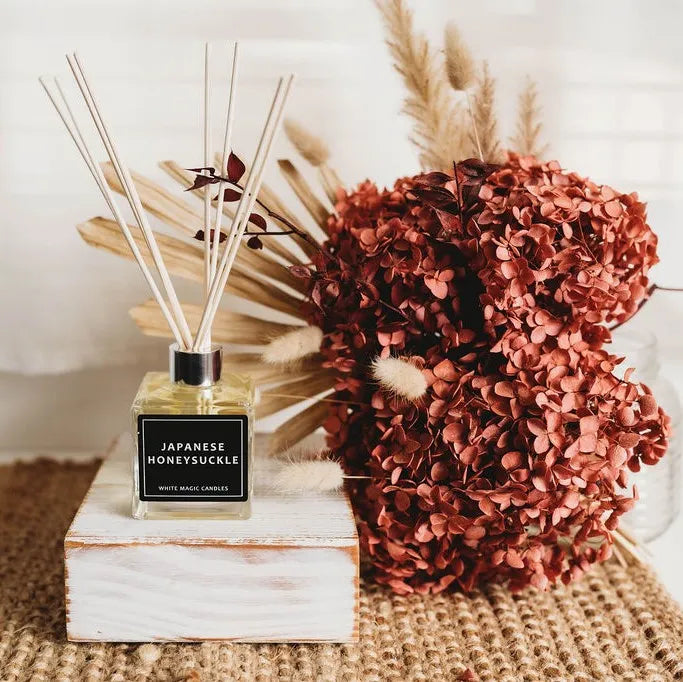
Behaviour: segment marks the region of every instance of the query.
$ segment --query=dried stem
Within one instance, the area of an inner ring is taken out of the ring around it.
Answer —
[[[484,156],[478,131],[477,124],[473,111],[471,100],[469,93],[466,89],[465,91],[466,99],[474,140],[479,158],[484,162]]]
[[[320,251],[321,247],[319,243],[307,232],[273,209],[261,199],[257,197],[254,202],[264,210],[269,217],[286,227],[287,231],[271,232],[258,231],[260,232],[245,231],[245,235],[256,235],[260,237],[268,236],[289,235],[295,235],[315,249],[316,251]],[[216,182],[231,186],[243,192],[244,188],[242,184],[232,181],[227,177],[219,175],[212,176]]]

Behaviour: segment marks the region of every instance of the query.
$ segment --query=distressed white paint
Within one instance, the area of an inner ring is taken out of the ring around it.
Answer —
[[[353,641],[357,634],[358,551],[355,527],[348,499],[343,493],[294,495],[278,493],[267,485],[272,464],[257,457],[252,519],[244,521],[139,521],[130,517],[129,444],[120,445],[103,464],[65,539],[67,614],[67,628],[69,640],[130,641],[227,639],[241,641]]]

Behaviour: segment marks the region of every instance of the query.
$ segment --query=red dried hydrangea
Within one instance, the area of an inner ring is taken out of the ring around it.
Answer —
[[[363,548],[377,580],[402,593],[440,591],[454,584],[469,590],[482,580],[506,580],[512,589],[575,579],[592,563],[608,558],[619,516],[631,507],[635,497],[623,494],[627,470],[657,462],[667,448],[668,420],[645,386],[616,378],[612,372],[618,360],[602,347],[610,339],[606,323],[628,319],[646,294],[648,268],[656,262],[656,238],[645,221],[645,209],[635,195],[624,195],[561,170],[558,164],[511,156],[504,166],[490,166],[471,160],[457,165],[452,176],[437,172],[397,181],[393,190],[380,191],[369,181],[341,197],[329,222],[329,240],[313,265],[309,321],[323,328],[325,365],[337,371],[336,398],[325,425],[330,447],[350,474],[371,477],[355,483],[352,493]],[[369,365],[376,356],[410,356],[428,378],[428,394],[416,404],[387,395],[369,378]]]

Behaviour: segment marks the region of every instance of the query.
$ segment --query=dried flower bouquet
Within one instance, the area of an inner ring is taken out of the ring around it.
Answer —
[[[471,588],[485,580],[505,580],[512,589],[570,581],[613,552],[637,555],[637,548],[618,527],[620,516],[633,505],[637,494],[626,494],[627,472],[656,463],[666,451],[669,421],[646,386],[612,374],[620,359],[607,352],[611,327],[629,319],[652,291],[647,272],[657,261],[656,240],[637,195],[622,193],[537,158],[543,151],[534,84],[529,82],[520,96],[520,116],[511,151],[504,154],[494,113],[494,82],[486,65],[477,70],[458,31],[446,30],[445,64],[414,27],[403,0],[379,0],[390,50],[407,92],[404,111],[415,120],[413,135],[425,173],[397,180],[391,189],[380,190],[369,180],[347,191],[330,166],[327,145],[300,125],[289,121],[285,131],[304,160],[317,169],[320,187],[313,189],[290,160],[279,161],[280,170],[317,228],[310,231],[270,188],[263,184],[248,232],[250,248],[238,251],[228,291],[292,317],[292,326],[222,309],[217,315],[212,337],[219,343],[262,343],[263,351],[225,357],[254,375],[264,387],[258,413],[263,417],[305,400],[311,404],[272,434],[271,453],[285,452],[323,425],[330,453],[318,471],[307,462],[293,462],[278,481],[284,487],[332,488],[347,479],[356,511],[362,546],[375,579],[402,593]],[[134,176],[143,205],[179,232],[179,237],[157,236],[170,273],[201,282],[202,272],[201,210],[142,177]],[[230,217],[232,202],[239,200],[244,166],[233,154],[226,167],[185,170],[173,161],[160,164],[175,179],[201,196],[207,183],[222,186],[221,209]],[[126,256],[119,233],[99,217],[80,226],[82,237],[94,245]],[[150,301],[131,312],[145,334],[167,335],[158,306]],[[197,325],[199,310],[183,304],[190,327]],[[106,174],[114,190],[120,190],[110,172]]]

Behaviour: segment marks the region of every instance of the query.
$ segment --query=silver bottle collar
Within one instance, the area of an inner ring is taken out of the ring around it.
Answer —
[[[222,346],[214,345],[209,352],[195,352],[181,350],[177,343],[169,345],[169,371],[171,380],[175,382],[181,382],[191,386],[209,386],[218,382],[221,376],[222,364]]]

